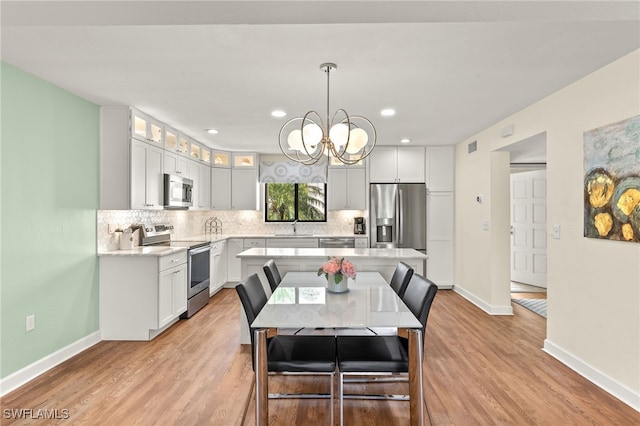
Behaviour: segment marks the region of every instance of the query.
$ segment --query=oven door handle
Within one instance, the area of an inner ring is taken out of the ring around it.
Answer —
[[[188,253],[189,255],[190,256],[212,250],[210,245],[206,245],[208,246],[201,247],[194,249],[189,249]]]

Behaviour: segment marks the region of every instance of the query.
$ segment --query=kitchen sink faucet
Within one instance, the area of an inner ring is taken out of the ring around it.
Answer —
[[[298,221],[297,219],[292,222],[293,229],[293,233],[296,234],[297,230],[296,229],[296,225]]]

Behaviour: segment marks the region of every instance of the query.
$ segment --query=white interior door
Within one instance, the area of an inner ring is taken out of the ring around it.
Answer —
[[[547,245],[546,222],[546,170],[531,171],[511,174],[511,224],[512,228],[511,237],[511,280],[514,281],[546,288],[547,255],[546,250]]]

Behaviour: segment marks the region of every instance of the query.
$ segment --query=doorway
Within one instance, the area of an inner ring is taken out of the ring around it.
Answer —
[[[510,185],[502,188],[509,188],[510,194],[504,198],[509,200],[509,205],[503,205],[510,210],[511,228],[509,244],[509,259],[504,259],[503,265],[509,267],[510,286],[502,287],[511,299],[529,299],[546,298],[546,236],[546,131],[503,147],[499,150],[509,152],[510,172],[505,178],[509,180]]]

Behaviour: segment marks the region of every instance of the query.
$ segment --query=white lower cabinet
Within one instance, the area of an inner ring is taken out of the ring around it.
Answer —
[[[187,251],[183,250],[167,256],[100,256],[100,292],[99,296],[100,310],[100,327],[102,340],[151,340],[177,320],[187,307]]]
[[[228,267],[227,254],[227,240],[221,240],[223,241],[211,242],[211,274],[210,295],[212,295],[220,290],[227,283],[227,271]]]
[[[232,238],[227,240],[227,263],[228,267],[227,274],[227,280],[232,287],[241,280],[241,263],[239,259],[235,256],[243,251],[244,251],[243,240],[242,238]]]
[[[318,238],[293,237],[291,238],[268,238],[266,241],[266,247],[269,248],[318,248]]]
[[[160,272],[159,276],[158,293],[158,328],[162,328],[167,324],[187,310],[187,266],[186,263]]]

